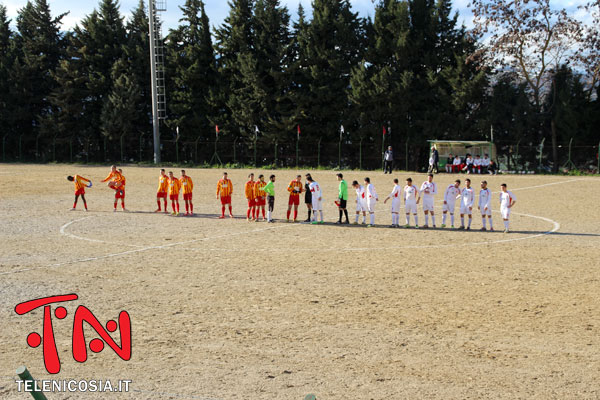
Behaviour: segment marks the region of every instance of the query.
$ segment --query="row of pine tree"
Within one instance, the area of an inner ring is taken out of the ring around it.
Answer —
[[[509,72],[498,74],[471,57],[483,42],[457,23],[458,15],[453,13],[451,0],[380,0],[375,6],[374,18],[360,18],[348,0],[312,0],[312,19],[300,5],[295,20],[279,0],[230,0],[230,13],[221,26],[212,29],[202,0],[186,0],[180,25],[165,37],[168,118],[162,127],[163,139],[171,139],[178,126],[182,141],[212,141],[217,124],[223,137],[251,145],[257,126],[262,141],[292,141],[300,129],[303,141],[337,142],[343,124],[345,140],[381,143],[383,126],[388,131],[387,144],[424,146],[427,139],[488,140],[493,125],[495,141],[502,147],[519,142],[532,148],[549,134],[549,119],[555,119],[561,143],[573,137],[579,145],[596,145],[600,111],[597,96],[587,96],[580,78],[567,67],[555,72],[554,92],[548,96],[556,105],[543,115],[533,111],[526,87]],[[18,137],[29,143],[46,143],[57,138],[77,138],[88,160],[105,161],[101,149],[106,142],[122,142],[131,158],[139,150],[140,136],[151,137],[151,118],[148,16],[142,0],[127,21],[121,14],[117,0],[104,0],[70,32],[61,31],[62,15],[53,15],[46,0],[32,0],[20,11],[16,21],[9,21],[5,7],[0,5],[0,135],[14,145]],[[24,151],[30,155],[48,147],[30,145]]]

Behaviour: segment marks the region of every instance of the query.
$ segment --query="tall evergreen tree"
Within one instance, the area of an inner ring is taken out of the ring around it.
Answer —
[[[308,28],[308,34],[310,38],[306,51],[310,79],[309,83],[311,98],[306,110],[307,119],[306,130],[308,136],[330,139],[337,138],[339,128],[341,123],[348,117],[348,92],[351,70],[363,57],[365,44],[364,24],[359,19],[356,13],[352,12],[350,2],[346,0],[314,0],[313,5],[313,19]]]
[[[128,62],[128,67],[131,72],[131,77],[134,82],[140,89],[139,101],[136,105],[137,112],[134,118],[136,130],[149,136],[152,128],[151,123],[152,104],[151,89],[151,79],[149,49],[149,23],[144,0],[140,0],[137,7],[133,11],[131,17],[126,25],[126,44],[124,47],[125,56]]]
[[[21,9],[17,18],[17,28],[18,32],[15,38],[16,60],[10,71],[10,87],[9,91],[12,101],[9,124],[14,135],[19,134],[30,140],[41,133],[40,126],[43,119],[52,112],[48,97],[56,85],[51,75],[64,56],[65,46],[60,27],[62,19],[66,14],[53,17],[47,0],[35,0],[35,2],[29,2]]]
[[[126,42],[126,32],[122,17],[119,11],[119,3],[115,0],[102,0],[99,9],[94,11],[83,19],[80,26],[75,27],[71,43],[76,52],[76,56],[81,62],[77,72],[86,78],[86,89],[87,93],[83,110],[85,119],[94,130],[95,141],[98,149],[105,136],[101,133],[102,119],[102,111],[108,101],[108,96],[112,91],[114,82],[111,78],[111,74],[114,64],[124,56],[124,46]]]
[[[204,2],[200,0],[187,0],[185,4],[181,9],[183,13],[182,24],[169,34],[169,44],[167,54],[167,60],[169,65],[170,81],[169,105],[170,113],[169,124],[173,129],[178,125],[183,136],[198,138],[199,134],[207,136],[211,132],[210,125],[210,119],[216,116],[212,105],[209,100],[211,93],[216,92],[216,85],[217,77],[216,72],[215,57],[208,16],[206,15]]]
[[[125,60],[123,59],[115,62],[112,69],[110,78],[113,83],[111,91],[103,105],[101,117],[101,128],[103,134],[113,140],[120,140],[122,146],[136,141],[138,131],[134,122],[138,113],[137,107],[140,97],[140,88],[134,80]],[[124,153],[122,162],[127,158]],[[130,148],[133,146],[126,146]]]
[[[6,7],[0,4],[0,119],[5,125],[5,129],[7,128],[6,124],[9,119],[11,101],[9,92],[10,88],[9,72],[11,71],[14,58],[14,53],[12,44],[13,34],[10,28],[10,21],[7,16],[7,11]]]
[[[249,0],[229,0],[230,11],[223,24],[215,31],[216,43],[216,49],[218,56],[217,66],[220,77],[219,91],[213,91],[211,97],[211,103],[218,112],[211,122],[222,127],[224,133],[232,133],[236,135],[244,129],[249,129],[249,127],[243,127],[244,122],[256,117],[246,115],[244,110],[240,110],[235,106],[245,101],[250,101],[250,90],[246,85],[241,69],[242,64],[249,66],[254,62],[253,43],[254,23],[253,14],[254,0]]]

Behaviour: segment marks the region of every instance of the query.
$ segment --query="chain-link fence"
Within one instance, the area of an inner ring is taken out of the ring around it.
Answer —
[[[202,139],[194,141],[162,140],[161,145],[161,162],[187,165],[208,166],[212,165],[251,166],[277,168],[330,168],[374,170],[382,168],[382,149],[394,144],[394,170],[426,171],[428,166],[429,148],[428,143],[387,139],[383,141],[370,138],[332,142],[316,139],[301,138],[278,142],[259,138],[253,141],[246,141],[242,139],[209,141]],[[50,162],[111,163],[115,162],[134,163],[151,163],[153,159],[153,145],[151,136],[142,134],[135,138],[112,140],[106,138],[96,139],[89,137],[74,136],[69,138],[58,138],[15,136],[3,135],[2,140],[2,162]],[[592,173],[598,173],[600,161],[598,157],[600,143],[595,145],[583,145],[572,141],[565,143],[559,143],[555,149],[546,141],[537,144],[507,143],[497,143],[497,165],[501,171],[520,172],[551,172],[555,169],[560,172],[576,170]]]

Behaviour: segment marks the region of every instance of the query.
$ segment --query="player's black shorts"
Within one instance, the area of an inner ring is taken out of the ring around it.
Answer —
[[[344,209],[346,209],[347,205],[347,200],[341,200],[340,198],[339,202],[340,204],[339,208]]]
[[[309,189],[308,191],[305,192],[305,204],[312,204],[312,194]]]
[[[268,203],[268,210],[271,212],[273,212],[274,208],[274,204],[275,198],[274,196],[269,196],[267,197]]]

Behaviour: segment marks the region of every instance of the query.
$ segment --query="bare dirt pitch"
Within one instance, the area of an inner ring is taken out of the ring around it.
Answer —
[[[131,379],[134,391],[128,394],[48,394],[49,399],[113,398],[158,399],[300,399],[312,392],[320,399],[463,399],[467,398],[542,399],[594,399],[600,397],[600,206],[600,179],[550,176],[486,176],[494,192],[505,181],[518,198],[510,234],[470,231],[390,229],[389,205],[378,204],[377,228],[303,225],[282,223],[287,205],[286,187],[297,171],[276,171],[276,224],[246,223],[242,191],[248,170],[229,171],[235,187],[233,208],[238,220],[219,220],[215,189],[222,170],[188,170],[195,183],[195,219],[154,214],[158,169],[126,167],[128,213],[112,213],[112,191],[99,182],[108,173],[108,167],[1,165],[0,174],[0,399],[26,399],[29,395],[15,391],[14,370],[26,364],[37,379]],[[126,363],[107,348],[81,365],[71,357],[72,317],[76,304],[86,305],[103,322],[126,310],[132,318],[133,358]],[[28,348],[26,334],[42,330],[42,309],[18,317],[13,310],[17,303],[36,298],[65,293],[78,293],[79,300],[67,306],[70,315],[63,322],[54,318],[54,328],[62,364],[62,373],[53,377],[44,370],[41,348]],[[74,186],[64,178],[70,173],[91,177],[95,186],[87,191],[90,212],[70,212]],[[333,171],[312,171],[324,190],[326,220],[338,219],[334,203],[338,185]],[[347,181],[370,176],[382,199],[392,190],[392,176],[404,180],[406,173],[346,172]],[[435,177],[442,190],[456,178],[452,174]],[[498,212],[493,213],[495,228],[503,227]],[[476,213],[473,228],[479,229],[482,222]],[[418,185],[425,175],[410,174]],[[306,219],[306,208],[301,204],[300,218]],[[437,224],[441,223],[439,194]],[[472,175],[476,188],[481,177]]]

